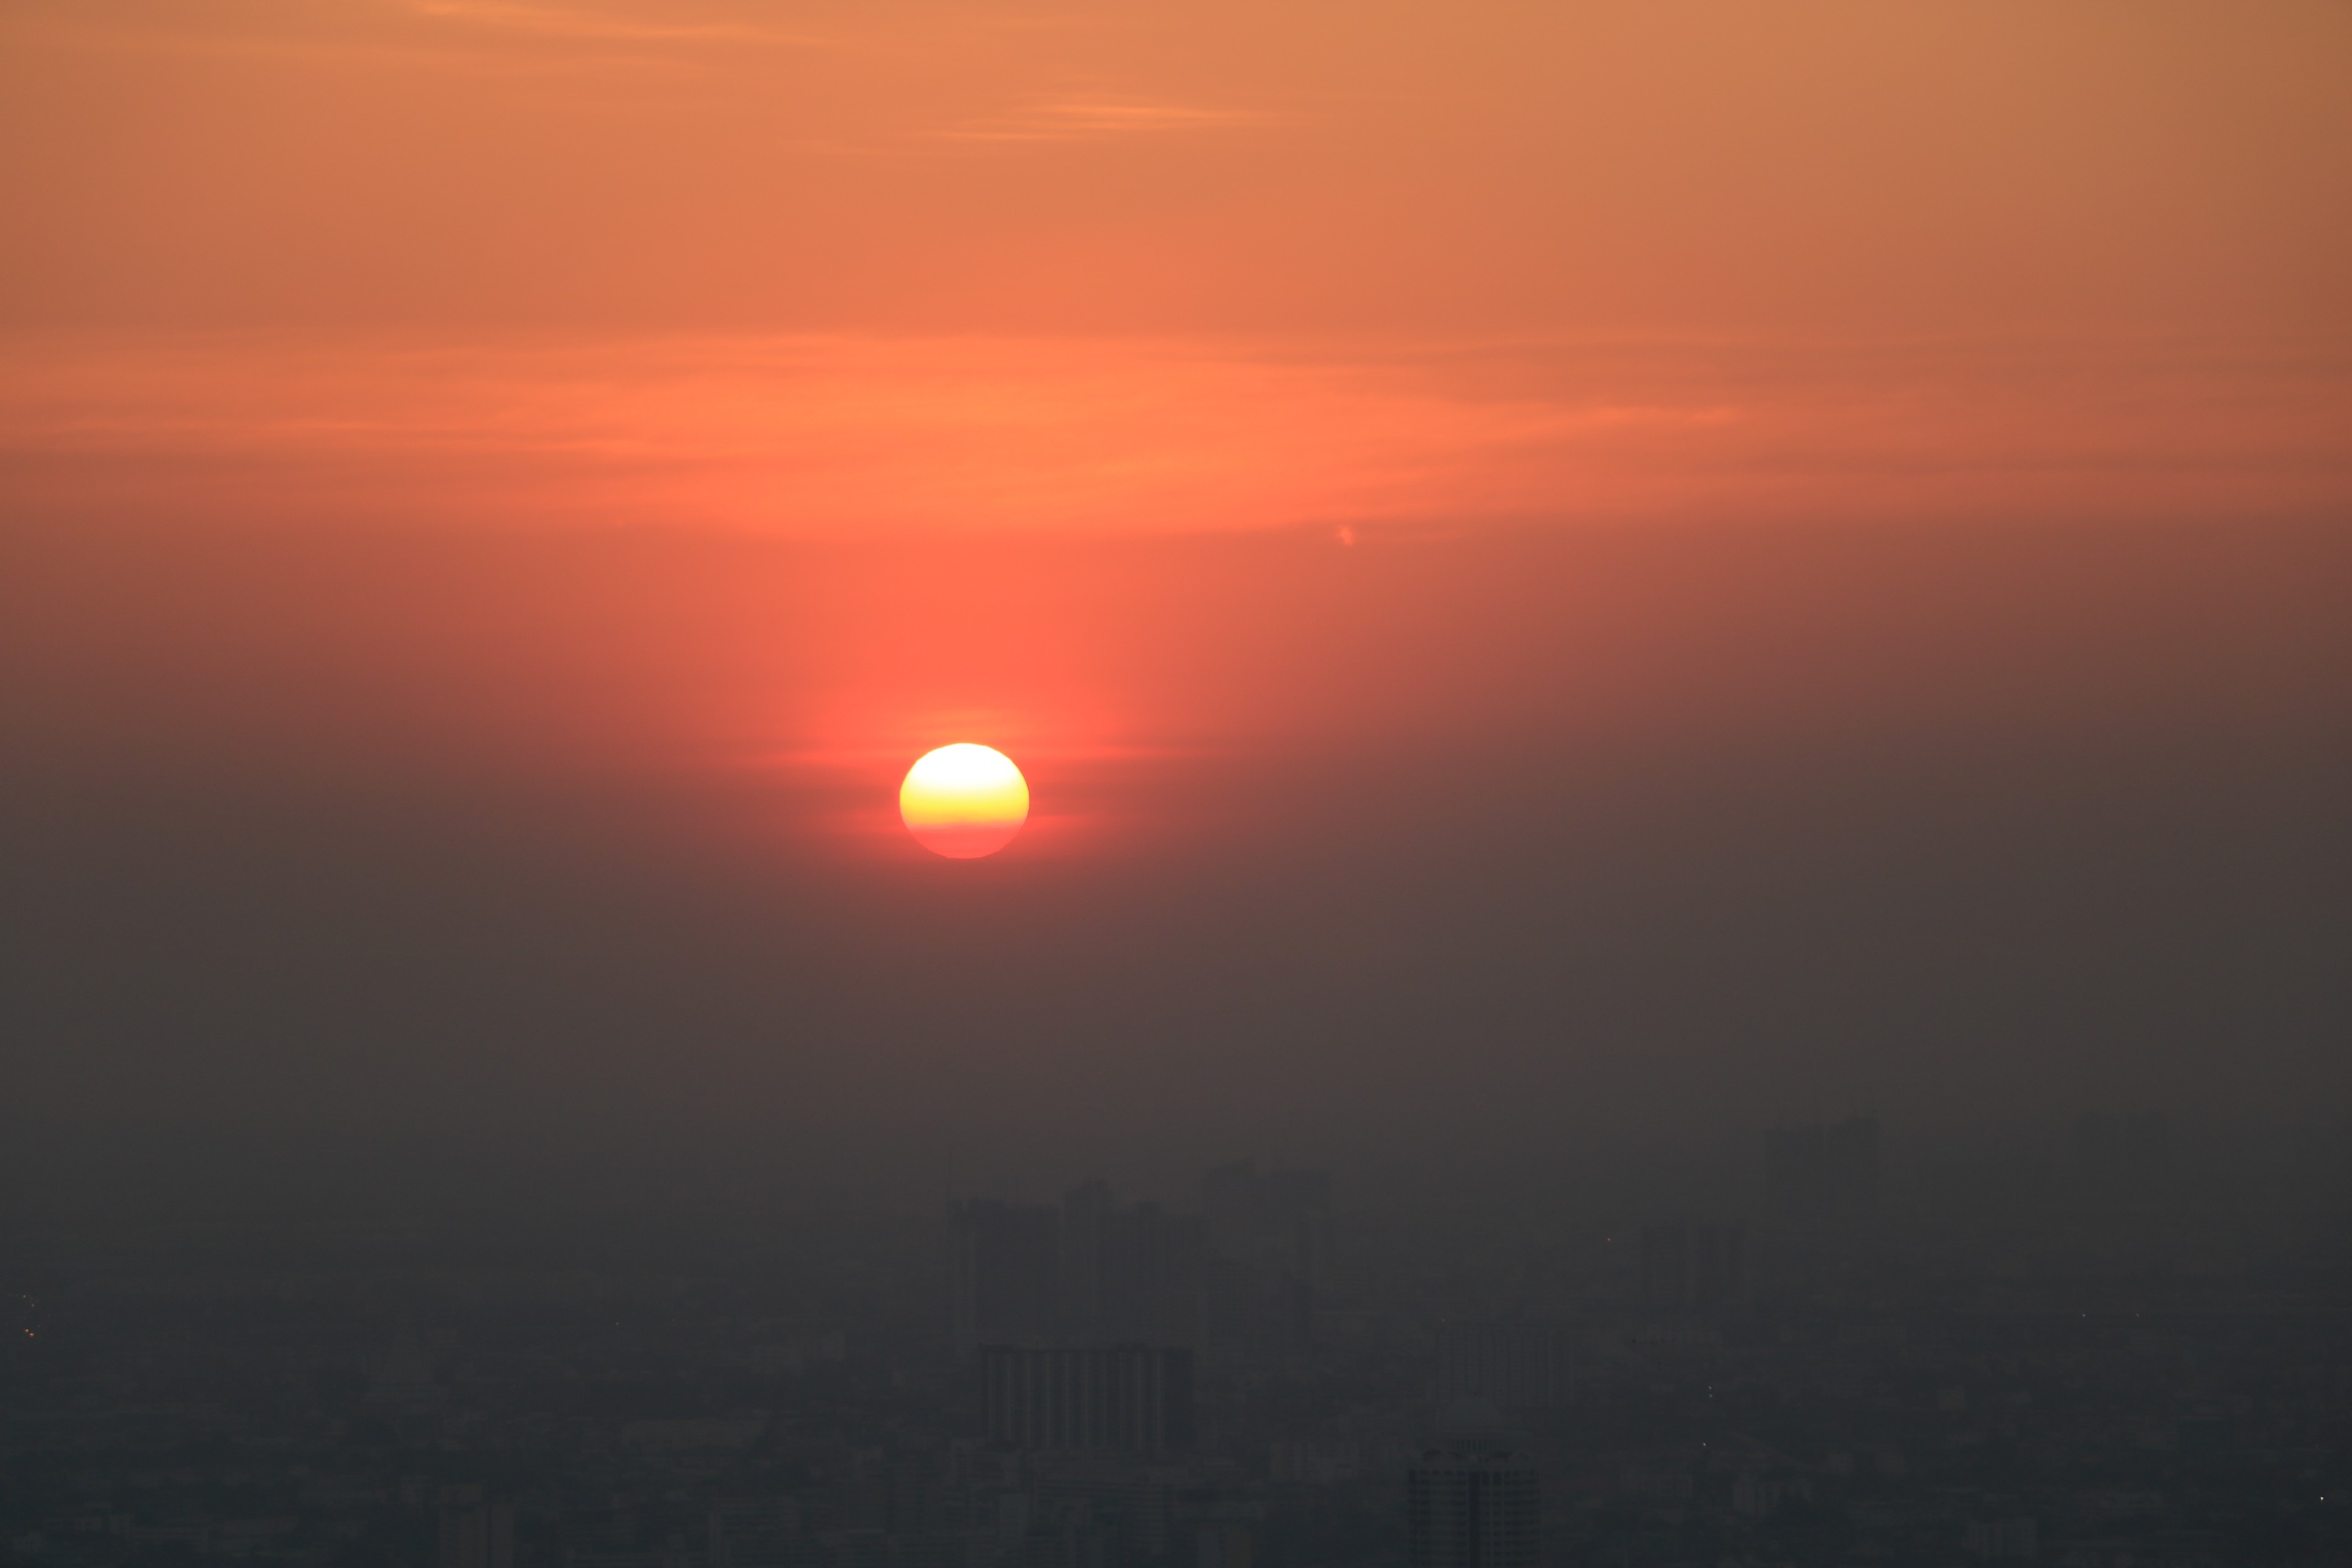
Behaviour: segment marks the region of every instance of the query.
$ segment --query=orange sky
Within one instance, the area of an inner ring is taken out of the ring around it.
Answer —
[[[1543,1115],[1602,1079],[1749,1118],[1889,1068],[1919,1096],[2011,1104],[2021,1075],[2086,1094],[2139,1073],[2210,1095],[2224,1074],[2282,1104],[2340,1078],[2340,862],[2352,538],[2352,10],[2336,0],[1134,1],[1085,5],[838,0],[12,0],[0,18],[0,816],[46,1080],[99,1108],[134,1079],[165,1113],[222,1083],[275,1094],[341,1029],[380,1078],[437,1107],[594,1036],[617,1082],[675,1083],[644,1042],[708,1026],[727,1113],[873,1061],[876,1105],[961,1029],[1115,1094],[1102,1038],[1139,1040],[1136,1082],[1200,1089],[1203,1040],[1312,1105],[1360,1053],[1406,1088],[1448,1028],[1503,1044],[1474,1089]],[[953,739],[1003,744],[1035,789],[1024,836],[945,905],[891,795],[915,754]],[[929,1062],[943,1119],[982,1083]]]
[[[586,3],[583,0],[25,0],[0,21],[0,178],[11,216],[0,252],[0,494],[17,516],[743,527],[796,534],[1517,524],[1630,518],[2330,516],[2352,496],[2352,96],[2341,91],[2352,20],[2338,4],[1600,4],[1553,5]]]

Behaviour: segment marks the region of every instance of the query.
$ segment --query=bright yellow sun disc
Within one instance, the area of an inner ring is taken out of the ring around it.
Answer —
[[[997,852],[1019,832],[1029,812],[1029,791],[1024,776],[1011,759],[989,746],[961,742],[935,749],[918,760],[906,775],[898,795],[902,821],[918,841],[938,855],[953,858],[975,858]]]

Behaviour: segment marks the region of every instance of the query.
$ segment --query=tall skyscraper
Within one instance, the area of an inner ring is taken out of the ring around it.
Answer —
[[[1740,1225],[1701,1221],[1678,1221],[1644,1225],[1642,1233],[1642,1275],[1643,1305],[1654,1310],[1680,1313],[1702,1313],[1720,1310],[1736,1303],[1745,1291],[1744,1232]]]
[[[1473,1443],[1425,1453],[1408,1471],[1408,1568],[1535,1568],[1540,1536],[1540,1479],[1534,1463],[1490,1444]]]
[[[1059,1207],[974,1201],[956,1205],[952,1225],[953,1333],[959,1348],[967,1352],[982,1344],[1054,1341],[1098,1344],[1130,1342],[1194,1347],[1201,1340],[1205,1272],[1202,1220],[1169,1213],[1155,1203],[1120,1204],[1098,1179],[1072,1189]]]
[[[990,1345],[981,1348],[983,1415],[988,1440],[1033,1450],[1108,1450],[1140,1455],[1157,1455],[1189,1448],[1194,1436],[1192,1353],[1182,1349],[1134,1345],[1066,1347]]]
[[[1207,1215],[1175,1214],[1152,1202],[1120,1204],[1107,1183],[1095,1179],[1072,1189],[1057,1207],[972,1200],[952,1210],[952,1328],[956,1346],[967,1352],[983,1344],[1160,1345],[1223,1355],[1290,1353],[1311,1339],[1316,1312],[1315,1282],[1322,1270],[1330,1227],[1328,1178],[1308,1171],[1259,1172],[1247,1163],[1211,1173],[1205,1186]]]
[[[438,1498],[436,1568],[514,1568],[514,1510],[510,1504],[486,1502],[482,1487],[476,1485],[442,1486]]]
[[[1571,1362],[1570,1336],[1557,1325],[1541,1322],[1446,1322],[1438,1328],[1438,1402],[1444,1407],[1465,1400],[1483,1400],[1507,1413],[1549,1410],[1568,1403],[1570,1394]]]
[[[1155,1203],[1115,1204],[1106,1184],[1093,1181],[1074,1191],[1064,1205],[1062,1257],[1066,1334],[1092,1342],[1193,1345],[1199,1339],[1203,1271],[1202,1224],[1198,1217],[1172,1215]]]

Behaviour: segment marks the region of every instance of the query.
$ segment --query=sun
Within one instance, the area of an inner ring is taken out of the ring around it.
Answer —
[[[1025,822],[1030,804],[1028,785],[1016,764],[991,746],[958,742],[936,749],[919,759],[908,771],[899,791],[900,815],[915,839],[936,854],[951,858],[977,858],[995,853],[1012,840]]]

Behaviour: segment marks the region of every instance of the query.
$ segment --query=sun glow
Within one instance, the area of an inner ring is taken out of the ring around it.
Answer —
[[[1011,841],[1025,822],[1030,804],[1028,785],[1016,764],[992,747],[971,743],[957,743],[935,749],[918,760],[906,775],[899,792],[900,816],[918,842],[940,856],[953,858],[975,858],[993,854]]]

